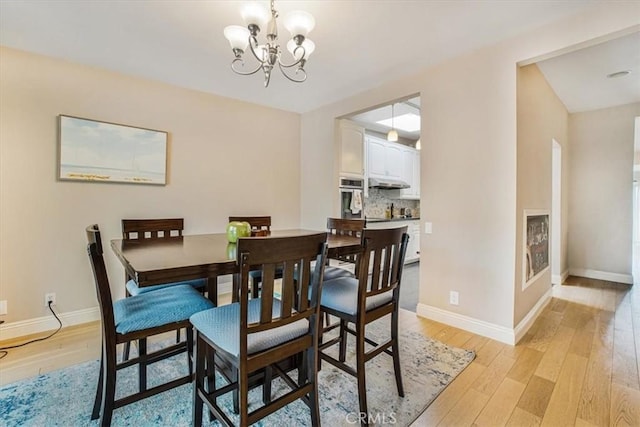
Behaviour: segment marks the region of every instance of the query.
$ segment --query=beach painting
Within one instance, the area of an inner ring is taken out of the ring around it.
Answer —
[[[64,180],[166,185],[167,153],[168,132],[123,125],[63,115],[59,115],[59,179]]]

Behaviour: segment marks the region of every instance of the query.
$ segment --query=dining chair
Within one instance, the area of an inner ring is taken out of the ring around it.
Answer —
[[[265,237],[239,238],[237,245],[237,259],[241,287],[239,301],[195,314],[190,318],[196,333],[196,373],[194,383],[194,426],[202,425],[204,404],[213,416],[224,425],[233,425],[230,415],[217,402],[218,397],[233,392],[234,408],[239,414],[239,425],[246,426],[254,423],[295,400],[302,399],[310,408],[312,425],[319,425],[317,369],[319,297],[324,264],[327,255],[326,232],[303,236],[273,238]],[[251,271],[259,266],[263,279],[260,298],[250,298],[249,284]],[[291,390],[271,402],[271,380],[274,374],[280,377]],[[262,383],[262,405],[249,409],[248,392]],[[295,382],[283,366],[285,362],[293,363],[298,370],[298,378]],[[221,374],[226,384],[216,384],[215,370]],[[276,270],[280,266],[283,272],[280,286],[276,278]]]
[[[115,409],[190,382],[192,378],[193,368],[192,362],[193,332],[189,319],[192,314],[214,307],[212,303],[189,285],[179,285],[114,301],[112,300],[108,277],[104,261],[102,241],[98,225],[94,224],[86,228],[88,243],[87,249],[93,272],[101,316],[102,340],[102,348],[99,377],[91,418],[93,420],[101,418],[100,425],[109,427]],[[147,383],[147,367],[156,362],[183,353],[187,352],[188,374],[164,383],[149,387]],[[117,371],[134,365],[138,365],[138,392],[115,399]],[[147,352],[147,338],[162,333],[186,328],[188,340]],[[137,357],[121,362],[117,361],[117,345],[129,342],[137,339],[139,349]]]
[[[152,242],[160,240],[167,240],[179,237],[183,235],[184,225],[184,218],[170,218],[166,219],[122,219],[122,228],[123,240],[129,242],[135,241],[142,242]],[[144,293],[156,291],[168,287],[178,285],[188,285],[192,286],[202,293],[206,292],[207,286],[207,279],[197,279],[185,281],[165,283],[151,286],[140,287],[135,280],[127,276],[125,279],[125,296],[138,295]],[[129,358],[130,348],[130,343],[126,343],[123,349],[123,357],[125,361]],[[180,330],[176,331],[176,342],[179,342],[181,338]]]
[[[152,242],[164,239],[169,239],[182,236],[184,228],[184,218],[173,218],[171,219],[122,219],[122,228],[123,240],[128,241]],[[196,279],[187,281],[175,282],[143,287],[139,287],[136,281],[128,277],[126,279],[126,295],[136,295],[157,290],[170,286],[187,284],[193,286],[204,294],[207,284],[207,279]]]
[[[252,235],[256,232],[261,231],[268,233],[271,231],[271,216],[229,216],[227,221],[231,222],[234,221],[247,222],[251,225]],[[250,272],[252,297],[254,298],[258,297],[260,289],[260,283],[262,279],[259,269]],[[276,274],[278,279],[282,272],[276,269]]]
[[[404,261],[408,241],[407,226],[380,230],[364,229],[362,233],[363,251],[357,257],[357,277],[344,277],[322,282],[321,312],[334,316],[340,319],[338,336],[323,342],[323,330],[320,331],[320,360],[328,362],[357,378],[360,414],[367,414],[360,419],[363,425],[368,424],[365,363],[383,352],[392,356],[398,395],[404,396],[400,365],[398,342],[398,323],[400,287]],[[372,322],[390,314],[390,339],[381,344],[366,336],[366,326]],[[355,349],[356,357],[355,368],[346,363],[347,334],[355,335]],[[327,353],[327,349],[339,343],[338,359]],[[374,346],[371,350],[365,352],[365,343]],[[349,327],[349,323],[354,325],[353,329]]]
[[[327,232],[336,235],[344,235],[348,236],[361,237],[362,232],[366,226],[366,220],[334,218],[329,217],[327,220]],[[352,273],[348,270],[340,267],[327,265],[325,268],[324,277],[324,281],[331,280],[340,277],[354,277],[354,273]],[[343,263],[356,264],[356,254],[339,254],[331,258]]]

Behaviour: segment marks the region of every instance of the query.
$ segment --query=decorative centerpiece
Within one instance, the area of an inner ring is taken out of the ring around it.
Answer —
[[[236,243],[238,238],[243,237],[251,237],[251,226],[248,222],[232,221],[227,226],[226,230],[227,238],[230,243]]]

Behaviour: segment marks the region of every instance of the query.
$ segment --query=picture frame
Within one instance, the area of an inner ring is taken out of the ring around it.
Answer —
[[[167,184],[167,154],[168,132],[59,114],[58,180],[163,185]]]
[[[534,210],[530,209],[524,211],[523,226],[523,283],[522,288],[525,289],[538,279],[542,274],[550,268],[550,244],[549,240],[550,236],[550,214],[548,210]]]

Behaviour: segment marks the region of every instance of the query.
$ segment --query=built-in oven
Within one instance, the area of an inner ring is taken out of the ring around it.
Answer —
[[[360,219],[364,218],[364,179],[358,178],[341,177],[339,185],[341,218],[346,219]]]

